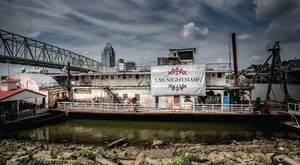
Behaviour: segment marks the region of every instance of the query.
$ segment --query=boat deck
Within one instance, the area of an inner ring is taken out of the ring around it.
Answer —
[[[114,110],[108,109],[88,108],[68,109],[58,108],[54,108],[56,109],[51,109],[51,111],[56,111],[74,113],[81,113],[100,114],[114,114],[123,115],[121,114],[128,115],[264,115],[259,113],[255,113],[251,111],[245,112],[227,112],[216,110],[202,111],[182,110],[167,110],[169,109],[163,110],[152,109],[146,110],[135,110],[137,111],[131,110]]]
[[[159,106],[155,106],[149,107],[133,104],[100,103],[91,103],[69,102],[59,102],[57,108],[51,110],[52,112],[57,113],[65,113],[71,117],[80,118],[88,118],[126,120],[149,120],[166,121],[164,120],[173,121],[210,121],[233,122],[245,122],[252,123],[256,121],[262,121],[269,120],[276,121],[278,118],[278,116],[268,113],[261,113],[257,111],[253,111],[252,104],[233,104],[229,105],[219,104],[201,104],[197,105],[193,104],[185,105]],[[283,114],[279,116],[287,116]]]
[[[188,122],[220,122],[243,123],[253,124],[258,123],[278,123],[278,121],[290,116],[284,114],[280,115],[275,115],[268,113],[255,113],[251,111],[247,112],[224,112],[215,110],[205,111],[178,110],[157,110],[155,109],[131,111],[102,109],[84,108],[86,109],[75,109],[69,110],[59,108],[50,110],[54,113],[66,113],[69,118],[82,119],[89,119],[112,120],[122,120],[145,121],[165,121]]]

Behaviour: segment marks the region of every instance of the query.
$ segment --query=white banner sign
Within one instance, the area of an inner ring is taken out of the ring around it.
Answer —
[[[178,95],[197,95],[204,96],[206,95],[205,72],[205,65],[167,65],[163,66],[151,66],[151,92],[153,96],[157,96]]]

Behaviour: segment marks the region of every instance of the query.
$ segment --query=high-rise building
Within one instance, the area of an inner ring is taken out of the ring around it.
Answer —
[[[106,43],[105,47],[101,55],[101,59],[102,63],[110,67],[115,67],[115,53],[110,42]]]

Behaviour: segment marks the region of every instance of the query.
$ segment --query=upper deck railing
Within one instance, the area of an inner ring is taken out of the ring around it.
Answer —
[[[229,71],[231,70],[230,65],[230,63],[209,63],[205,64],[206,66],[206,70],[222,70]]]
[[[217,70],[228,71],[232,70],[230,68],[230,63],[207,63],[206,65],[205,63],[206,69],[207,70]],[[149,65],[147,66],[136,66],[134,70],[135,71],[149,71],[151,70],[151,66]],[[122,69],[122,70],[118,68],[117,70],[120,71],[134,71],[132,70]]]

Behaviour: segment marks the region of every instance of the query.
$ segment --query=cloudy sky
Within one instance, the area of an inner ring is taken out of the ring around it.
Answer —
[[[263,63],[269,54],[265,49],[266,44],[272,41],[279,40],[282,48],[281,55],[283,60],[299,58],[300,46],[300,1],[295,0],[172,0],[52,0],[0,0],[0,29],[26,36],[38,40],[99,60],[106,42],[111,42],[116,52],[117,58],[123,58],[127,61],[133,61],[140,65],[156,65],[156,58],[160,56],[167,56],[169,48],[179,48],[194,47],[198,50],[196,58],[197,63],[228,62],[230,38],[231,33],[236,33],[239,68],[243,69],[253,63]]]

